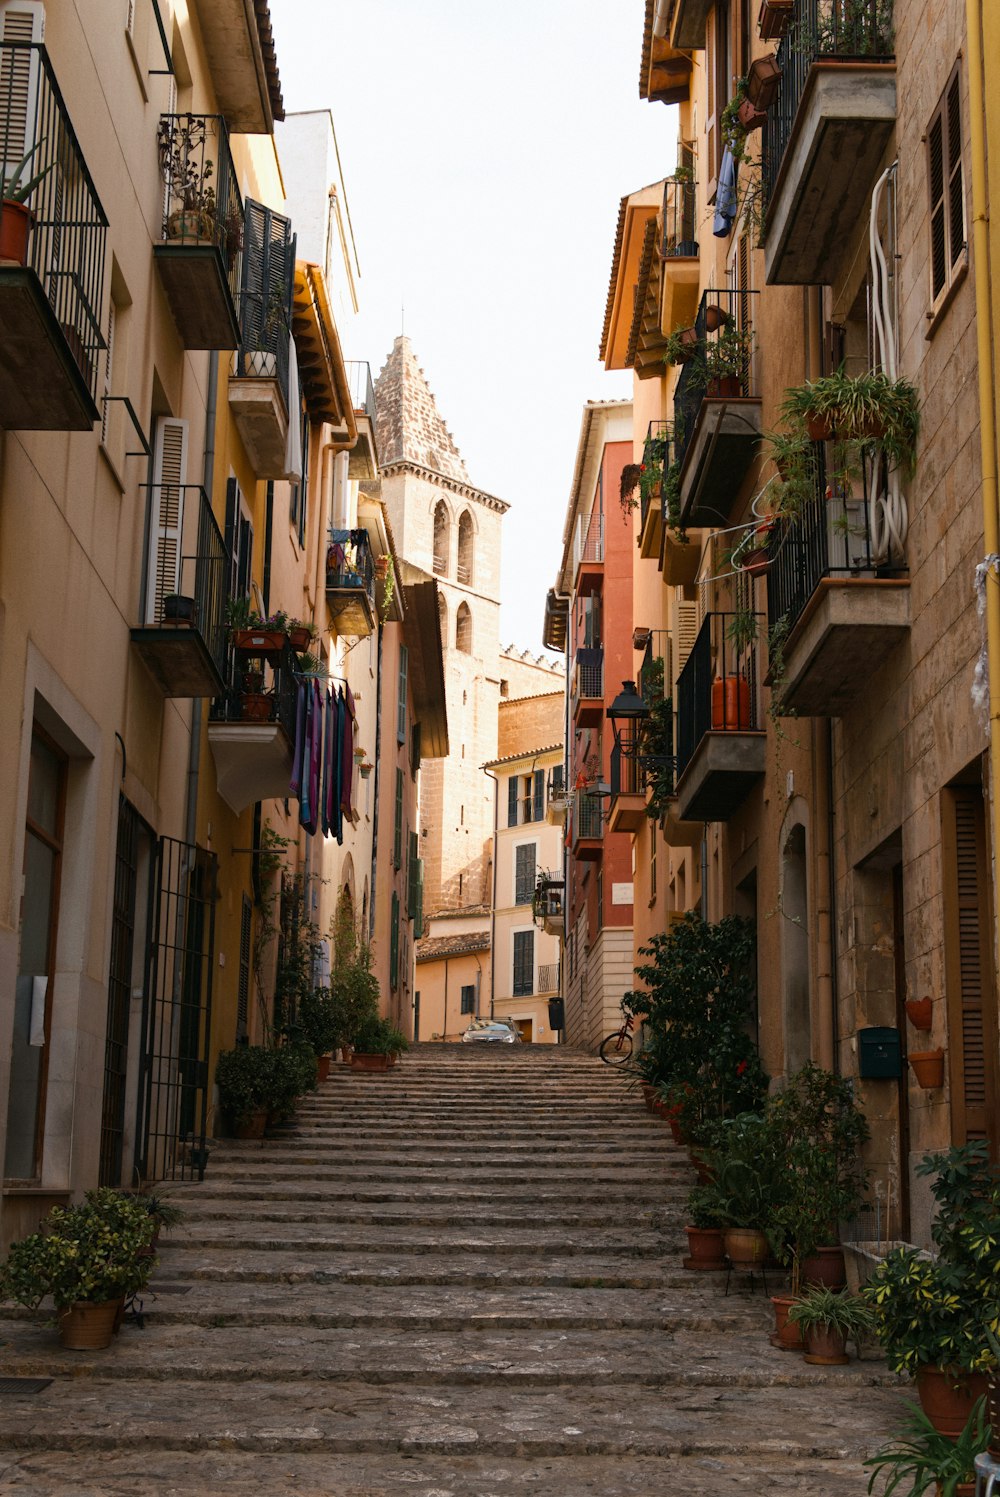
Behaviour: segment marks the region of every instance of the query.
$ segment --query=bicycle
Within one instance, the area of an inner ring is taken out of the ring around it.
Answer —
[[[631,1058],[633,1049],[632,1031],[635,1023],[631,1014],[625,1013],[622,1024],[618,1030],[606,1036],[599,1048],[599,1056],[606,1065],[626,1065]]]

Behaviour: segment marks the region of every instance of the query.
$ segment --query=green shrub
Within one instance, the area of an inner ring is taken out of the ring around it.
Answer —
[[[157,1262],[150,1250],[155,1223],[142,1199],[103,1188],[89,1192],[83,1205],[52,1208],[38,1232],[13,1245],[0,1272],[0,1297],[34,1308],[50,1293],[58,1311],[79,1301],[95,1303],[118,1298],[143,1288]]]

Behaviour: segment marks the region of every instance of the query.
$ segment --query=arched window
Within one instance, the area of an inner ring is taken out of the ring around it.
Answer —
[[[458,535],[458,550],[457,579],[460,583],[471,585],[473,578],[474,540],[474,529],[472,519],[468,511],[464,511],[459,520]]]
[[[449,643],[448,628],[448,613],[446,601],[440,593],[438,595],[438,602],[439,624],[442,648],[447,649]]]
[[[433,574],[444,576],[448,576],[450,543],[450,527],[448,511],[443,500],[439,500],[434,510],[433,549]]]
[[[456,628],[456,648],[463,653],[472,654],[472,613],[467,603],[461,602],[457,613]]]

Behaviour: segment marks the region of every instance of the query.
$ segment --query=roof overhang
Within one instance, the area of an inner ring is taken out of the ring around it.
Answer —
[[[631,400],[606,402],[588,402],[584,408],[571,492],[563,532],[563,553],[557,587],[560,592],[568,595],[574,587],[572,544],[576,515],[589,512],[596,487],[605,445],[612,442],[633,440],[633,406]]]
[[[275,120],[285,117],[267,0],[193,0],[218,106],[232,132],[242,134],[272,134]]]
[[[639,84],[640,99],[667,104],[684,102],[689,96],[692,60],[689,54],[671,46],[666,36],[666,20],[669,7],[668,0],[646,0]]]
[[[357,429],[343,354],[321,268],[312,262],[296,261],[293,302],[293,328],[301,389],[311,421],[324,422],[338,428],[346,427],[346,446],[353,446],[357,439]]]
[[[662,205],[664,187],[662,179],[623,198],[620,204],[604,323],[598,355],[608,370],[627,368],[626,358],[633,315],[633,293],[640,270],[646,239],[647,224],[655,219]]]
[[[408,676],[413,692],[415,717],[421,723],[420,748],[422,758],[447,758],[449,749],[445,683],[437,584],[435,579],[404,562],[398,564],[397,579],[401,582],[405,600],[404,635],[409,653]]]

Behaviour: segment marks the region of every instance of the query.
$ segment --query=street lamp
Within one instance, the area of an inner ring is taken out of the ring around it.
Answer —
[[[622,682],[622,690],[606,710],[606,716],[611,722],[616,746],[624,752],[629,752],[625,745],[637,743],[637,735],[634,728],[623,741],[622,724],[641,724],[650,718],[650,709],[636,689],[633,679]]]
[[[613,758],[620,764],[621,759],[632,760],[636,766],[641,790],[667,770],[676,775],[676,756],[644,752],[643,747],[646,736],[641,729],[651,720],[651,710],[637,690],[634,680],[622,681],[622,689],[606,710],[606,717],[610,720],[614,736]]]

